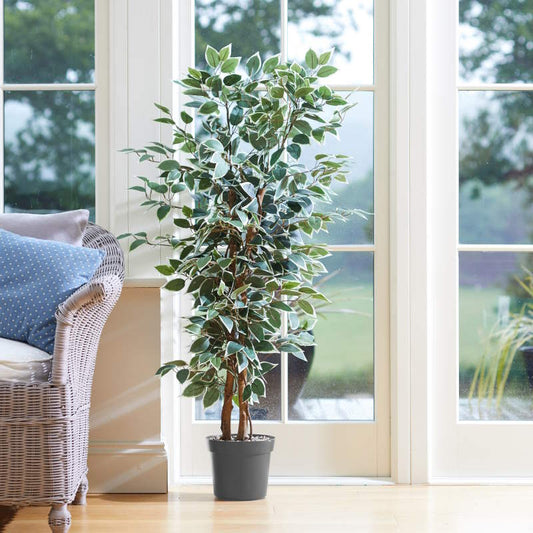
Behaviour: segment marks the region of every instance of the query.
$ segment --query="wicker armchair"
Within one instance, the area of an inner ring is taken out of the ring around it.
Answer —
[[[90,400],[92,381],[99,339],[105,323],[119,297],[124,277],[124,260],[120,246],[112,234],[91,223],[86,230],[83,241],[85,247],[104,249],[107,255],[91,281],[79,289],[61,305],[56,312],[57,326],[51,376],[48,382],[40,383],[0,382],[0,506],[51,505],[49,524],[53,532],[65,532],[70,528],[71,516],[67,507],[69,503],[84,504],[87,491],[87,462]]]

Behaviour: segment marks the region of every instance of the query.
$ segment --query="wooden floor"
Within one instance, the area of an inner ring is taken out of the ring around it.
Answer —
[[[266,500],[253,502],[229,502],[215,501],[208,486],[186,486],[168,495],[110,495],[90,496],[86,507],[71,507],[73,522],[70,532],[112,533],[209,532],[247,533],[350,532],[397,532],[416,533],[421,532],[510,533],[533,532],[533,486],[511,487],[411,487],[405,486],[341,487],[271,486]],[[4,530],[9,533],[32,533],[49,532],[46,522],[47,508],[27,508],[18,512],[14,519]]]

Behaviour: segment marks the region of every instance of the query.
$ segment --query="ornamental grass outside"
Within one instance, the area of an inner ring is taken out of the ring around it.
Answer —
[[[304,64],[281,63],[278,54],[263,62],[257,52],[242,65],[241,58],[231,56],[231,44],[218,51],[208,46],[206,50],[207,71],[192,69],[179,82],[188,100],[178,119],[169,109],[156,103],[163,116],[155,121],[173,126],[173,146],[154,142],[141,149],[124,149],[137,155],[141,161],[157,167],[160,178],[155,181],[139,176],[140,184],[132,188],[144,195],[142,205],[152,208],[160,221],[170,216],[179,233],[150,237],[144,232],[121,235],[132,239],[130,250],[145,245],[169,247],[169,261],[155,268],[169,279],[164,288],[171,291],[185,290],[194,298],[193,315],[187,318],[186,329],[195,339],[190,348],[193,358],[170,361],[157,370],[160,377],[173,372],[183,387],[183,396],[201,397],[205,409],[222,399],[221,436],[209,441],[256,442],[264,448],[264,436],[254,437],[250,407],[267,394],[265,376],[275,365],[268,360],[280,351],[305,360],[303,347],[315,344],[311,332],[316,321],[315,304],[329,300],[313,286],[313,279],[327,272],[320,260],[329,255],[325,245],[316,243],[316,235],[335,220],[344,220],[352,211],[328,210],[334,181],[346,182],[347,156],[326,154],[302,157],[310,143],[322,143],[327,135],[337,135],[346,112],[353,106],[323,83],[324,79],[338,70],[329,64],[331,51],[319,54],[309,49]],[[232,437],[231,416],[235,404],[239,410],[238,431]],[[246,485],[246,471],[232,483]],[[230,493],[230,499],[251,499]]]

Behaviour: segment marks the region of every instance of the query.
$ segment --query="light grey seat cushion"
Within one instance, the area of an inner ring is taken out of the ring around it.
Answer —
[[[48,381],[52,365],[52,356],[44,351],[25,343],[3,338],[0,337],[0,381],[35,383],[45,382]]]
[[[82,246],[82,238],[88,222],[89,216],[89,210],[80,209],[80,210],[49,214],[14,213],[0,214],[0,228],[13,233],[23,236],[46,240],[50,240],[62,242],[77,246]]]

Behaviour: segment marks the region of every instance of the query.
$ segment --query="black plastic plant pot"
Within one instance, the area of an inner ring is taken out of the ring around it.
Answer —
[[[267,492],[269,472],[270,455],[274,447],[275,437],[266,435],[254,435],[252,440],[236,441],[237,440],[223,441],[217,436],[207,437],[212,457],[214,494],[218,499],[239,501],[250,500],[257,500],[265,498]]]
[[[526,369],[529,385],[531,390],[533,391],[533,345],[527,345],[520,348],[519,347],[519,351],[523,358]]]

